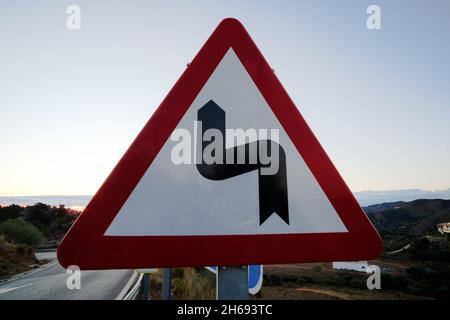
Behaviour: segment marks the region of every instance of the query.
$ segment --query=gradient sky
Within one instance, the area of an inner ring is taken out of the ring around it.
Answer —
[[[438,189],[450,187],[450,40],[450,1],[221,1],[2,1],[0,6],[0,195],[94,194],[148,119],[220,21],[226,17],[237,17],[248,30],[349,186],[354,191],[411,188]],[[366,7],[374,3],[381,7],[382,30],[370,31],[366,28]],[[71,3],[81,7],[81,31],[69,31],[66,27],[66,8]]]

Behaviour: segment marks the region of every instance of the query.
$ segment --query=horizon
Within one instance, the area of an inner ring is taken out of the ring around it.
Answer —
[[[408,189],[386,190],[370,190],[366,191],[352,192],[361,207],[365,207],[378,204],[402,201],[407,202],[422,199],[437,199],[450,200],[450,188],[432,191],[420,189]],[[32,205],[36,203],[42,203],[53,206],[64,205],[69,208],[74,210],[83,211],[86,206],[94,195],[46,195],[12,196],[0,196],[0,206],[6,206],[14,204],[22,206]]]
[[[412,191],[436,192],[449,191],[450,187],[446,188],[445,187],[441,189],[427,189],[415,188],[393,189],[376,189],[358,190],[356,191],[350,190],[353,194],[357,193],[372,192],[389,192]],[[14,194],[10,195],[0,194],[0,197],[56,197],[91,197],[95,195],[95,193],[90,194],[30,194],[20,195]]]

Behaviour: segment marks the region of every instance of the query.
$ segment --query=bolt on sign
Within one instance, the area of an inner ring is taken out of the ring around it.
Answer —
[[[58,259],[63,266],[77,265],[84,269],[144,268],[220,265],[236,265],[333,261],[370,260],[380,255],[382,244],[379,236],[267,62],[241,23],[234,19],[225,19],[218,26],[184,72],[64,238],[58,250]]]

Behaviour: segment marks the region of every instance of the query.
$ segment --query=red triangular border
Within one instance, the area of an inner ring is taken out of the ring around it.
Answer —
[[[382,243],[378,234],[350,191],[265,59],[241,23],[234,19],[226,19],[221,22],[161,104],[64,238],[58,249],[58,258],[62,266],[77,265],[82,269],[108,269],[154,267],[177,267],[217,265],[239,265],[375,259],[382,251]],[[339,215],[349,232],[342,233],[218,236],[148,236],[142,237],[104,236],[105,232],[137,184],[227,51],[231,46],[266,100]]]

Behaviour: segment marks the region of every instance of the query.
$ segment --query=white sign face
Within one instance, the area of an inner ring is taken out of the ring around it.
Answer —
[[[286,169],[289,217],[289,224],[277,214],[271,214],[264,222],[260,224],[259,183],[257,170],[223,180],[210,180],[200,174],[195,164],[175,164],[172,158],[172,150],[179,142],[173,141],[169,138],[126,201],[106,231],[106,236],[163,236],[281,234],[348,232],[342,221],[313,175],[233,50],[229,49],[176,128],[188,130],[193,138],[193,149],[195,144],[197,111],[212,100],[226,113],[226,127],[233,129],[279,129],[279,143],[286,155]],[[233,147],[228,139],[226,147]]]

